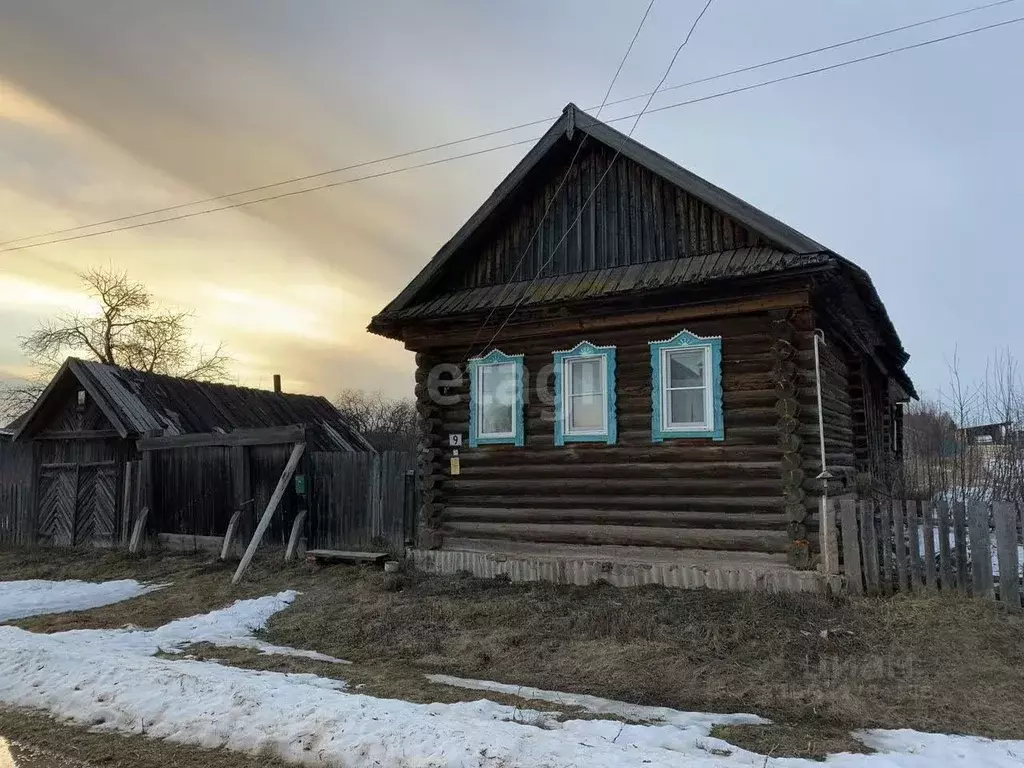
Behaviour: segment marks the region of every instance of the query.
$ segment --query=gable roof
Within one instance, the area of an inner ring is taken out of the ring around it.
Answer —
[[[433,318],[487,313],[499,308],[555,302],[567,302],[661,290],[689,288],[720,281],[760,278],[775,274],[795,274],[814,270],[823,274],[822,283],[841,287],[839,291],[862,305],[858,318],[839,317],[844,326],[857,329],[858,342],[873,356],[882,344],[886,359],[883,366],[911,396],[917,396],[904,368],[909,357],[878,293],[865,270],[802,233],[591,116],[570,102],[557,120],[476,211],[392,301],[371,319],[368,331],[399,339],[401,326]],[[474,236],[522,191],[532,170],[570,144],[577,132],[591,138],[691,197],[755,233],[757,238],[744,243],[749,247],[703,253],[681,253],[658,260],[540,276],[530,280],[477,285],[437,293],[436,287],[457,266],[459,253],[474,252]],[[830,307],[831,313],[839,315],[838,308]]]
[[[783,250],[793,253],[808,253],[826,251],[824,246],[725,190],[709,182],[581,110],[570,102],[561,115],[532,149],[521,160],[480,207],[435,255],[397,297],[384,308],[380,315],[391,316],[417,302],[422,294],[443,271],[457,253],[504,202],[514,194],[532,170],[564,139],[572,140],[577,131],[598,141],[760,234]]]
[[[155,434],[168,436],[303,424],[311,431],[312,450],[373,451],[372,447],[325,397],[275,392],[231,385],[189,380],[73,358],[68,358],[30,411],[17,422],[15,439],[32,436],[44,426],[49,399],[73,377],[95,402],[123,439]]]

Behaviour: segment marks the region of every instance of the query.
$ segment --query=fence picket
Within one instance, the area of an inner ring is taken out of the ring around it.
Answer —
[[[1018,574],[1019,563],[1017,541],[1016,505],[1004,502],[994,502],[993,507],[993,517],[995,525],[999,574],[999,598],[1010,611],[1021,611],[1021,601],[1020,582]]]
[[[952,504],[953,518],[954,544],[956,559],[956,585],[958,590],[966,594],[971,594],[971,586],[968,578],[967,543],[967,522],[965,501],[957,501]]]
[[[936,510],[934,505],[926,501],[923,504],[923,528],[924,562],[926,582],[927,589],[933,592],[937,590],[936,554],[935,549],[936,523]]]
[[[891,594],[895,589],[895,581],[894,560],[892,543],[893,517],[891,504],[883,501],[880,512],[881,533],[882,577],[882,589],[885,594]]]
[[[857,502],[852,499],[846,499],[834,502],[839,508],[839,515],[841,519],[841,534],[843,550],[843,565],[848,587],[854,594],[863,594],[864,590],[863,576],[861,566],[860,538],[858,534],[857,515]]]
[[[875,508],[872,501],[860,501],[859,505],[861,528],[862,558],[867,592],[874,595],[879,593],[879,563],[878,540],[875,525]]]
[[[939,533],[939,552],[940,588],[944,591],[950,591],[953,587],[954,581],[951,549],[950,544],[950,511],[949,504],[943,500],[936,503],[935,508]]]
[[[908,523],[908,541],[910,556],[910,575],[911,591],[920,592],[922,588],[923,580],[922,576],[923,566],[921,550],[922,550],[921,532],[919,517],[920,507],[918,501],[908,500],[905,505]]]
[[[894,524],[894,538],[896,563],[898,575],[898,591],[903,592],[909,591],[909,566],[906,539],[906,517],[904,504],[898,502],[892,502],[892,513]]]
[[[994,599],[994,588],[992,566],[990,531],[988,513],[988,505],[982,501],[974,500],[968,506],[970,543],[971,547],[971,564],[972,586],[974,595]]]

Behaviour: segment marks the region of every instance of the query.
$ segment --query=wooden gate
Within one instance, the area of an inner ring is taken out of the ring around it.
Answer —
[[[85,464],[45,464],[40,467],[38,513],[38,539],[40,543],[66,547],[97,544],[110,546],[114,543],[116,530],[117,480],[116,466],[113,461]]]

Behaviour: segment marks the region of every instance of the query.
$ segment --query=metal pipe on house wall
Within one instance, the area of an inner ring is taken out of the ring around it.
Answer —
[[[826,344],[823,330],[814,329],[814,350],[815,374],[818,419],[821,471],[816,477],[822,484],[819,515],[821,542],[822,570],[827,577],[838,571],[838,564],[835,560],[837,553],[832,546],[834,535],[833,522],[828,512],[828,482],[832,475],[828,472],[825,446],[819,345]]]

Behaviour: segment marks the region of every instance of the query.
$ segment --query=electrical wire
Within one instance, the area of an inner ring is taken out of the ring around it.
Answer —
[[[621,155],[623,149],[632,136],[642,117],[646,112],[654,98],[668,77],[677,59],[712,4],[715,0],[708,0],[692,24],[683,41],[676,49],[664,74],[655,88],[649,95],[643,109],[638,113],[628,134],[623,138],[611,160],[577,213],[575,218],[552,249],[547,259],[542,262],[527,288],[481,351],[489,349],[520,306],[530,294],[530,290],[557,252],[560,247],[577,223]]]
[[[469,354],[481,331],[490,321],[531,250],[555,201],[558,197],[570,175],[588,138],[586,134],[578,144],[567,169],[554,193],[548,201],[538,224],[522,251],[511,273],[510,279],[502,289],[491,310],[468,345],[463,357]],[[596,113],[598,118],[607,102],[622,70],[642,30],[653,7],[655,0],[651,0],[625,52],[607,89],[601,104]]]
[[[71,227],[60,229],[0,242],[0,247],[93,228],[196,206],[310,180],[409,157],[548,123],[555,120],[557,116],[527,122],[388,156],[257,186],[201,199]],[[930,24],[1008,4],[1020,0],[998,0],[989,3],[896,27],[756,64],[738,68],[663,88],[662,93],[709,82],[848,46]],[[603,106],[616,106],[646,97],[651,94],[645,93],[608,102]]]
[[[13,252],[145,227],[243,207],[392,175],[407,171],[434,166],[455,160],[477,156],[536,142],[539,136],[508,143],[416,164],[286,192],[199,211],[63,238],[57,238],[40,242],[0,249],[0,253]],[[768,80],[650,109],[647,115],[711,100],[821,73],[911,50],[1022,22],[1023,16],[887,50],[874,54]],[[639,112],[604,121],[613,123],[635,118]]]

